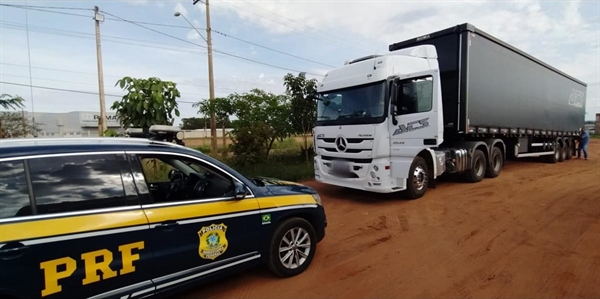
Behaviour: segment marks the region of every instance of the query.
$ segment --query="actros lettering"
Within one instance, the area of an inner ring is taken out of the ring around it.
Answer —
[[[81,254],[80,258],[83,262],[85,275],[80,284],[85,285],[94,283],[121,275],[136,272],[133,262],[140,259],[139,251],[144,249],[144,242],[140,241],[133,243],[125,244],[118,247],[120,254],[121,262],[116,264],[122,264],[121,269],[111,269],[110,265],[113,261],[113,252],[107,249],[102,249]],[[45,287],[41,292],[42,297],[57,293],[62,292],[62,287],[59,281],[70,277],[76,272],[77,266],[77,261],[69,256],[40,263],[40,269],[43,270]]]
[[[428,119],[430,118],[426,118],[419,120],[410,122],[406,124],[400,124],[396,130],[394,131],[393,136],[401,134],[408,132],[410,132],[428,127],[429,127],[429,124]]]

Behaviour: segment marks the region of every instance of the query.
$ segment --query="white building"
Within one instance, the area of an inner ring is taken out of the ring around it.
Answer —
[[[53,113],[35,112],[35,122],[40,125],[37,127],[42,130],[38,133],[38,137],[44,138],[61,137],[98,137],[98,121],[100,113],[96,112],[76,111],[63,113]],[[122,129],[114,112],[107,112],[107,128],[121,133]],[[31,113],[27,113],[27,117],[31,119]]]

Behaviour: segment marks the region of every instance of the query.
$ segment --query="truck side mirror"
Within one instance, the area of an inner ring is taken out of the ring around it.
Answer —
[[[395,77],[392,81],[390,93],[391,112],[393,126],[398,124],[396,117],[398,115],[398,111],[397,111],[399,103],[398,101],[399,87],[399,79]]]

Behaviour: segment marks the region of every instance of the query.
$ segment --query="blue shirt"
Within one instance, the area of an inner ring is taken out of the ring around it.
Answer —
[[[589,133],[587,131],[583,131],[580,136],[581,138],[581,143],[584,144],[588,144],[590,137]]]

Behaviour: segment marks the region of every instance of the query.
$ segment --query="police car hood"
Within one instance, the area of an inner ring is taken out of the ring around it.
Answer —
[[[317,192],[313,188],[294,182],[281,180],[279,179],[263,177],[256,177],[252,180],[259,186],[267,188],[272,194],[276,195],[299,194],[313,194]]]

